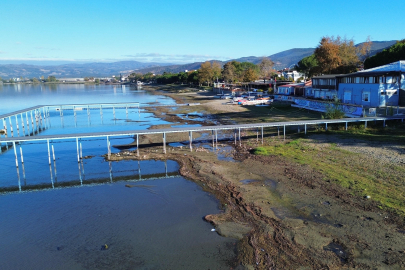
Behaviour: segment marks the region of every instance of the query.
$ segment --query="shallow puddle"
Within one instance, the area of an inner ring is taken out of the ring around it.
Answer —
[[[346,252],[342,246],[337,243],[333,242],[331,242],[331,243],[324,247],[323,249],[327,251],[331,251],[335,253],[340,259],[343,262],[347,262],[348,256],[347,252]]]
[[[257,180],[249,179],[245,179],[240,181],[243,185],[245,185],[253,183],[260,182]]]

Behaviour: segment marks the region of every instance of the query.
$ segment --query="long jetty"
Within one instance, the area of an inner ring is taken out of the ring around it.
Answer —
[[[365,127],[367,127],[367,123],[381,121],[384,128],[386,124],[386,121],[397,120],[404,121],[405,116],[394,116],[390,117],[351,118],[350,118],[338,119],[306,120],[300,121],[277,122],[259,123],[244,124],[207,126],[157,129],[136,130],[122,131],[95,132],[85,133],[66,134],[52,135],[40,135],[28,137],[25,136],[0,138],[0,143],[13,144],[22,142],[37,141],[47,141],[49,146],[49,141],[72,139],[76,139],[77,145],[77,150],[79,153],[79,147],[78,140],[86,138],[100,138],[104,137],[107,141],[108,153],[110,156],[110,144],[109,140],[111,137],[126,136],[131,136],[136,137],[136,145],[139,150],[139,135],[162,134],[163,151],[166,152],[166,135],[172,133],[180,133],[189,132],[189,137],[190,149],[192,149],[193,132],[212,132],[212,142],[216,144],[218,140],[217,131],[233,130],[235,135],[235,144],[238,137],[241,142],[241,130],[256,130],[257,136],[259,139],[259,131],[261,134],[261,139],[263,144],[264,128],[277,127],[279,131],[282,128],[284,140],[286,135],[286,127],[296,127],[300,133],[302,126],[306,135],[308,126],[325,126],[326,131],[328,128],[328,124],[345,124],[346,131],[349,123],[364,123]]]

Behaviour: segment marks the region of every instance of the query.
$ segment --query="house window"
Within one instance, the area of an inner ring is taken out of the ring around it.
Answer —
[[[370,92],[363,92],[362,97],[362,101],[367,102],[371,101],[370,100]]]
[[[387,76],[389,77],[386,77],[386,83],[389,84],[393,83],[393,78],[391,76]]]

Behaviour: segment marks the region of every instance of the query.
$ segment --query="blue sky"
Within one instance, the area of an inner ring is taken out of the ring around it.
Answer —
[[[185,1],[181,0],[149,1],[123,0],[119,1],[97,0],[66,1],[26,0],[17,1],[2,1],[0,12],[0,62],[15,60],[22,63],[30,60],[43,61],[55,61],[106,62],[126,60],[134,60],[144,62],[186,63],[213,59],[224,60],[248,56],[267,56],[287,49],[316,47],[322,36],[345,36],[357,43],[365,41],[368,35],[374,41],[405,39],[403,18],[405,7],[405,0],[365,1],[356,0],[348,1],[320,0],[293,1],[247,0]]]

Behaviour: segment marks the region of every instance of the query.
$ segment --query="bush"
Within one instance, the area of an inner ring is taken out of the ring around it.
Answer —
[[[268,152],[266,148],[262,147],[258,147],[253,150],[253,154],[258,155],[268,155]]]
[[[323,118],[328,119],[339,119],[344,118],[345,114],[345,113],[342,109],[337,98],[335,98],[334,102],[329,104],[329,105],[324,115],[323,114]]]

